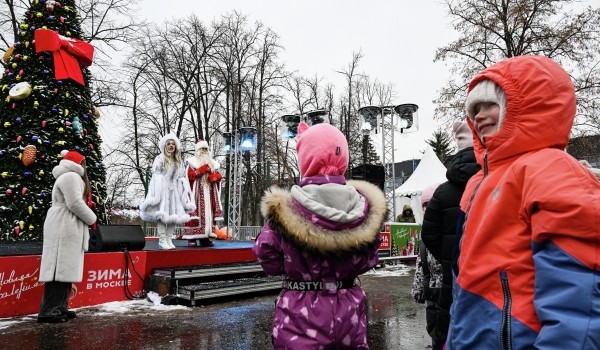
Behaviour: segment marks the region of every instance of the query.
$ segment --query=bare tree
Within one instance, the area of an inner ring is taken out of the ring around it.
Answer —
[[[453,18],[453,28],[460,33],[460,38],[437,50],[435,61],[450,61],[452,77],[441,90],[437,99],[435,115],[436,119],[448,122],[458,117],[464,117],[464,102],[467,84],[475,74],[490,65],[502,59],[522,55],[544,55],[557,61],[571,72],[578,96],[579,114],[577,121],[579,126],[596,129],[600,127],[598,120],[598,102],[600,77],[598,48],[600,43],[600,8],[587,7],[577,12],[573,9],[580,1],[568,0],[475,0],[471,1],[445,0],[449,15]]]

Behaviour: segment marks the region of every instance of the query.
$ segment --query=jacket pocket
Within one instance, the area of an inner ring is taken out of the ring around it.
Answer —
[[[500,274],[500,278],[502,286],[503,294],[503,299],[502,317],[500,331],[500,349],[507,350],[512,350],[512,343],[511,320],[511,315],[512,301],[507,273],[503,270]]]

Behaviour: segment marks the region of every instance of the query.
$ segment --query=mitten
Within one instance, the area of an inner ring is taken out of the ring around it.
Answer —
[[[211,173],[208,177],[208,181],[209,183],[213,183],[220,182],[222,178],[221,174],[218,172],[214,172],[216,173]]]
[[[204,164],[198,168],[198,173],[201,175],[203,175],[210,172],[211,170],[208,164]]]
[[[93,207],[95,203],[93,201],[92,193],[90,192],[87,197],[86,203],[88,207],[93,208]]]

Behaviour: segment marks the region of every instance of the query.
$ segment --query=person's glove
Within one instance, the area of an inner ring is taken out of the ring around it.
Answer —
[[[216,173],[211,173],[208,177],[208,181],[209,183],[213,183],[220,182],[222,179],[222,177],[220,173],[218,172],[214,172]]]
[[[210,172],[211,170],[208,164],[203,164],[205,165],[200,166],[197,171],[199,174],[201,176],[205,174]]]
[[[93,208],[93,207],[95,203],[94,204],[92,193],[90,192],[87,197],[86,203],[89,208]]]

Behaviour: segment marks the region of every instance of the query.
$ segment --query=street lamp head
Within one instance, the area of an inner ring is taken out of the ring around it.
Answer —
[[[230,154],[232,150],[232,133],[230,132],[224,132],[222,133],[223,145],[223,150],[226,154]]]
[[[257,144],[257,129],[253,127],[243,127],[238,130],[240,137],[240,150],[248,152],[256,150]]]
[[[382,112],[382,108],[377,106],[366,106],[358,109],[358,113],[362,121],[361,131],[363,135],[368,134],[372,130],[377,130],[378,123],[378,119]],[[367,130],[367,125],[369,126]]]
[[[286,124],[287,130],[285,131],[283,136],[289,138],[293,138],[297,135],[298,131],[298,125],[300,121],[300,115],[285,115],[281,117],[283,122]]]
[[[306,113],[306,117],[307,123],[311,126],[325,122],[325,117],[329,116],[330,112],[329,110],[323,109],[318,109]]]
[[[416,104],[402,104],[394,107],[394,110],[398,116],[400,123],[401,132],[404,133],[413,132],[418,130],[418,113],[417,115],[418,107]]]

